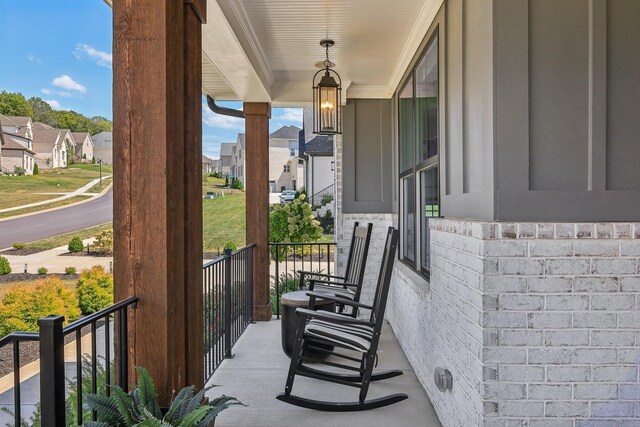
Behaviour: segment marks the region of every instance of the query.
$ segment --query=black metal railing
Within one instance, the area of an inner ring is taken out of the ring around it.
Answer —
[[[205,381],[209,380],[223,359],[232,357],[231,351],[234,344],[247,327],[253,320],[253,250],[255,245],[251,244],[237,251],[222,256],[204,265],[203,272],[205,343],[204,361],[205,365]]]
[[[14,332],[0,339],[0,347],[13,344],[13,382],[14,398],[13,407],[14,422],[16,426],[22,426],[20,360],[20,342],[39,342],[41,419],[46,421],[46,425],[65,425],[67,409],[64,347],[66,336],[73,336],[68,344],[75,341],[76,363],[75,369],[76,405],[75,409],[78,425],[84,424],[84,412],[82,396],[84,381],[90,381],[90,392],[95,393],[104,392],[108,397],[113,377],[111,361],[111,351],[113,343],[111,328],[113,323],[114,333],[117,337],[117,355],[113,366],[118,375],[117,384],[127,390],[128,384],[128,307],[136,308],[137,297],[131,297],[102,310],[63,327],[64,316],[49,316],[38,320],[39,332]],[[83,352],[82,338],[85,333],[90,333],[91,351],[88,359],[90,374],[88,379],[83,372],[83,364],[87,355]],[[98,332],[101,328],[103,332],[104,360],[101,367],[98,357]],[[98,368],[105,373],[104,390],[98,390]],[[96,417],[94,412],[91,417],[94,421]]]
[[[332,202],[335,197],[335,185],[331,183],[331,185],[317,192],[310,197],[309,201],[312,206],[316,206],[321,207]]]
[[[329,274],[334,274],[334,262],[335,242],[317,243],[291,243],[269,242],[269,248],[272,270],[275,274],[271,278],[271,303],[275,314],[279,319],[280,313],[280,296],[287,292],[298,290],[298,270],[321,272]]]

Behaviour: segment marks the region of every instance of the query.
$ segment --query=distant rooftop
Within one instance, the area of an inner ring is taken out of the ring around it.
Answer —
[[[270,138],[286,139],[293,140],[298,140],[301,129],[295,126],[291,125],[292,126],[284,126],[270,134]]]

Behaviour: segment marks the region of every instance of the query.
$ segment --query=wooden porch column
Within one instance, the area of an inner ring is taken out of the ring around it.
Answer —
[[[271,108],[269,103],[244,103],[246,144],[246,237],[247,243],[253,243],[257,245],[254,251],[253,282],[253,306],[254,319],[258,321],[271,320],[271,307],[269,293],[270,274],[269,267],[268,237],[269,217],[268,207],[269,203],[269,121],[271,114]]]
[[[114,272],[116,301],[135,294],[139,299],[138,307],[129,318],[130,380],[135,381],[133,366],[146,367],[154,378],[162,407],[167,406],[174,391],[186,385],[203,386],[202,206],[201,131],[201,26],[206,16],[206,0],[113,0],[114,51]]]

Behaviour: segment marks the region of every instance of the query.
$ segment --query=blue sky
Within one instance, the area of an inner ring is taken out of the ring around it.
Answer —
[[[20,92],[26,97],[38,96],[50,103],[55,109],[70,109],[90,117],[98,115],[112,119],[112,22],[111,9],[101,0],[0,0],[0,91]],[[244,130],[244,120],[214,114],[206,106],[206,102],[203,97],[203,153],[212,158],[219,157],[219,146],[221,142],[235,142],[237,133]],[[302,127],[302,109],[277,109],[272,110],[271,131],[285,125],[294,125]],[[220,105],[241,109],[241,102],[221,102]]]

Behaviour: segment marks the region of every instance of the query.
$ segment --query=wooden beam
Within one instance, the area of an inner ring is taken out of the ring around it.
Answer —
[[[156,382],[161,405],[166,406],[175,390],[190,384],[203,387],[202,253],[201,140],[201,90],[200,59],[201,21],[190,4],[172,0],[113,0],[114,41],[114,262],[115,296],[118,300],[133,295],[139,298],[138,307],[129,319],[130,379],[135,382],[134,365],[147,368]]]
[[[270,278],[268,242],[269,212],[268,213],[269,197],[269,120],[271,116],[271,108],[269,103],[244,103],[245,121],[246,155],[246,237],[247,243],[257,244],[254,250],[253,283],[254,320],[265,321],[271,319],[271,307],[269,293]]]

